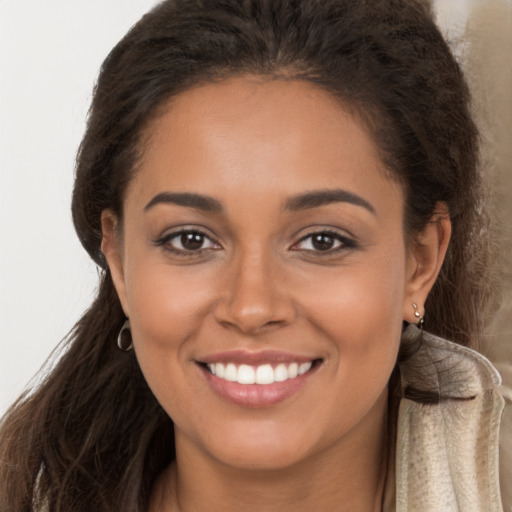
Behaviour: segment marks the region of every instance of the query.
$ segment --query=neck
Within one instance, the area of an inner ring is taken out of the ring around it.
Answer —
[[[209,457],[188,442],[177,432],[177,459],[162,475],[155,487],[150,508],[150,512],[190,512],[194,511],[227,512],[243,510],[247,512],[309,512],[313,510],[321,512],[377,512],[381,509],[386,473],[386,447],[387,443],[386,420],[386,403],[384,400],[380,424],[359,426],[334,445],[325,450],[297,463],[290,467],[268,470],[254,470],[231,467]]]

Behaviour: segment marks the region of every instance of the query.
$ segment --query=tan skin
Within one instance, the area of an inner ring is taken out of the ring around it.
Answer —
[[[125,314],[130,320],[135,351],[146,381],[175,424],[177,460],[155,484],[150,511],[294,511],[380,511],[385,477],[387,384],[396,360],[403,320],[415,322],[413,301],[422,308],[442,264],[450,234],[449,218],[436,215],[414,242],[405,243],[403,188],[382,165],[375,144],[361,123],[326,92],[308,83],[244,76],[191,89],[173,98],[148,129],[141,166],[127,189],[122,226],[110,210],[102,215],[104,249]],[[252,407],[231,402],[211,388],[200,363],[210,355],[238,349],[251,354],[270,349],[316,360],[314,369],[297,392],[273,405]],[[172,200],[150,202],[161,193],[189,193],[214,198],[216,207],[207,211],[204,204],[177,204]],[[314,192],[313,202],[298,201],[297,197]],[[338,191],[326,199],[325,191]]]

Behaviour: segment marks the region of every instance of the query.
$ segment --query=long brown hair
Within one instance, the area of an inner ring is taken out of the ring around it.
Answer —
[[[102,66],[89,115],[87,129],[78,154],[72,210],[77,234],[92,259],[103,269],[97,298],[67,339],[63,356],[37,389],[22,396],[7,413],[0,429],[0,507],[3,512],[17,512],[46,509],[53,512],[144,511],[155,478],[174,457],[173,425],[147,387],[132,351],[126,354],[116,348],[116,338],[124,317],[101,251],[100,213],[108,207],[122,218],[123,193],[137,168],[142,131],[166,100],[193,85],[243,73],[306,80],[317,84],[357,111],[366,122],[392,175],[402,182],[406,193],[405,229],[412,237],[426,225],[440,200],[448,206],[453,226],[452,241],[441,273],[426,305],[427,328],[432,332],[471,346],[479,340],[488,300],[487,257],[487,223],[479,193],[477,132],[469,112],[469,92],[460,70],[423,1],[411,0],[166,0],[144,16],[112,51]]]

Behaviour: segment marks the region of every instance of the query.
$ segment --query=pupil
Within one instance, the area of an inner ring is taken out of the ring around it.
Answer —
[[[188,250],[196,250],[201,248],[203,244],[204,240],[204,236],[199,233],[183,233],[181,236],[181,243],[184,248]]]
[[[330,235],[323,234],[319,234],[314,236],[312,241],[313,245],[317,250],[324,251],[328,250],[332,248],[334,244],[334,238]]]

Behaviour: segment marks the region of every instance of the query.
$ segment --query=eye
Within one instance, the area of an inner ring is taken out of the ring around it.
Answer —
[[[300,250],[320,252],[334,252],[339,249],[343,248],[354,247],[355,245],[353,241],[339,233],[327,231],[320,232],[315,232],[304,237],[296,244],[292,248],[292,250]]]
[[[179,253],[195,253],[210,249],[218,249],[221,247],[207,235],[199,230],[185,229],[176,232],[168,234],[156,241],[156,245],[162,246],[171,251]]]

